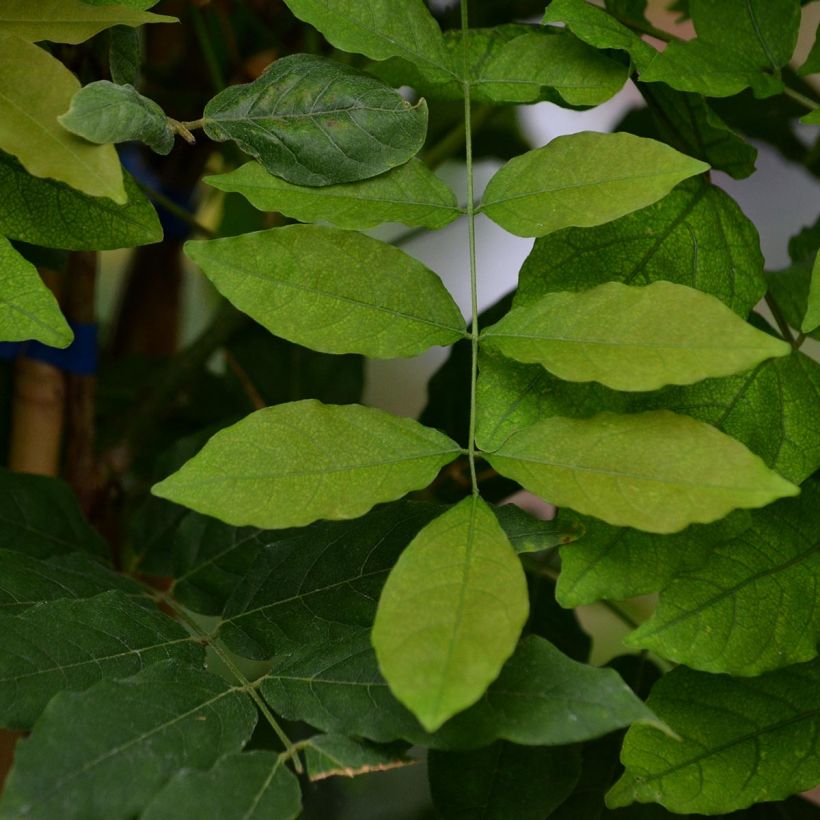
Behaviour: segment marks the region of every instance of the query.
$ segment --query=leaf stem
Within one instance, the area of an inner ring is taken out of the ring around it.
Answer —
[[[137,184],[150,199],[176,217],[190,226],[195,230],[208,238],[216,238],[216,233],[200,222],[188,211],[160,192],[149,186],[137,180]]]
[[[479,492],[475,465],[476,455],[475,439],[476,421],[476,395],[478,364],[478,350],[479,340],[477,274],[475,231],[475,204],[472,149],[472,123],[469,51],[468,34],[469,29],[468,12],[468,0],[460,0],[463,64],[464,132],[466,159],[467,191],[467,213],[472,320],[470,330],[471,356],[470,405],[468,443],[468,457],[473,496],[478,496]]]
[[[769,308],[782,336],[793,348],[797,347],[796,343],[786,320],[781,311],[780,307],[768,291],[764,298],[766,303]]]
[[[820,108],[820,104],[807,96],[789,87],[784,85],[784,94],[804,106],[809,110],[812,111]]]
[[[199,44],[214,88],[217,93],[223,90],[227,85],[223,76],[221,67],[212,42],[202,12],[193,4],[190,10],[194,31]]]

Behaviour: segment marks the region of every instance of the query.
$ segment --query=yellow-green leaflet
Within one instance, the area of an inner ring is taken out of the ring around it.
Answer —
[[[526,580],[518,558],[487,503],[472,495],[426,526],[407,547],[391,573],[382,592],[372,635],[380,668],[396,698],[407,706],[430,732],[478,700],[512,654],[529,610]]]

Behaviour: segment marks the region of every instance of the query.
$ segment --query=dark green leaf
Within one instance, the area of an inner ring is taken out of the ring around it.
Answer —
[[[752,526],[733,539],[718,541],[703,564],[674,577],[661,594],[660,603],[654,615],[627,638],[628,645],[650,649],[669,659],[706,672],[724,672],[735,675],[753,675],[816,658],[820,631],[820,483],[810,480],[801,487],[801,495],[752,513]]]
[[[730,197],[704,180],[685,181],[659,202],[611,223],[591,228],[571,228],[537,240],[532,252],[522,267],[516,304],[530,303],[547,292],[584,290],[607,281],[620,281],[626,284],[646,284],[661,279],[693,287],[718,297],[744,318],[759,301],[766,291],[759,237],[754,226]]]
[[[544,820],[572,791],[580,774],[580,758],[578,749],[557,747],[524,747],[500,741],[485,748],[463,752],[431,751],[428,757],[429,780],[434,804],[443,820],[508,820],[514,816],[517,820]]]
[[[433,735],[426,733],[412,714],[393,698],[378,670],[366,630],[360,636],[326,646],[299,657],[279,661],[260,686],[271,707],[288,719],[301,719],[323,730],[364,737],[381,743],[402,739],[431,748],[456,749],[480,748],[500,738],[524,745],[561,745],[596,737],[639,720],[654,723],[653,715],[612,670],[593,668],[570,660],[546,641],[533,635],[524,639],[480,702],[452,719]]]
[[[528,615],[528,598],[525,577],[518,558],[488,505],[480,497],[470,496],[425,526],[404,551],[389,576],[381,594],[371,637],[381,670],[395,696],[413,712],[428,731],[436,731],[448,718],[474,704],[498,675],[504,662],[511,656]]]
[[[818,28],[813,45],[810,52],[801,66],[798,71],[799,76],[806,76],[820,72],[820,28]]]
[[[752,678],[738,679],[679,668],[664,676],[654,688],[647,704],[681,737],[676,739],[635,726],[627,734],[621,757],[627,772],[608,794],[608,805],[614,808],[638,802],[659,802],[671,811],[717,814],[743,808],[757,802],[782,799],[815,786],[820,780],[820,756],[817,697],[820,680],[820,662],[814,661]]]
[[[528,553],[537,552],[575,541],[584,535],[583,527],[573,522],[568,523],[542,520],[533,516],[514,504],[505,504],[494,508],[495,514],[510,543],[518,553]]]
[[[138,80],[141,63],[141,46],[138,30],[125,26],[114,26],[109,31],[109,68],[112,79],[115,83],[136,85]]]
[[[49,703],[30,736],[16,751],[15,764],[0,804],[0,817],[26,817],[38,820],[111,820],[136,816],[173,774],[183,768],[208,769],[224,754],[239,751],[248,740],[256,721],[256,711],[248,697],[214,676],[173,660],[153,665],[130,679],[102,681],[84,692],[62,692]]]
[[[204,128],[207,135],[217,141],[234,140],[242,150],[260,161],[267,171],[297,185],[321,186],[367,179],[402,164],[415,155],[424,142],[428,111],[423,100],[413,106],[398,93],[372,77],[349,66],[319,57],[302,54],[278,59],[253,83],[228,87],[209,102],[204,111]]]
[[[99,144],[135,141],[143,142],[158,154],[164,155],[170,152],[174,144],[174,132],[165,113],[157,103],[141,94],[131,85],[100,80],[86,85],[73,96],[69,110],[58,118],[59,122],[70,131],[91,142]]]
[[[141,820],[181,820],[188,817],[204,820],[293,820],[301,815],[301,794],[298,780],[275,752],[257,750],[243,753],[235,752],[221,757],[210,770],[204,771],[187,768],[180,770],[155,797],[141,816]]]
[[[62,690],[83,690],[103,679],[129,676],[152,664],[172,658],[201,667],[204,660],[204,651],[180,625],[167,616],[129,601],[121,592],[112,591],[84,600],[59,600],[37,605],[16,616],[0,616],[0,723],[8,728],[29,729],[52,697]]]
[[[38,559],[78,551],[100,555],[108,555],[107,545],[85,520],[74,495],[67,485],[55,479],[32,475],[15,473],[0,468],[0,548],[22,552]]]
[[[359,233],[325,226],[295,225],[233,237],[186,243],[185,252],[237,308],[246,312],[274,334],[326,353],[359,353],[376,358],[412,357],[434,345],[447,345],[464,336],[464,320],[457,305],[436,274],[398,248]]]
[[[406,756],[407,747],[403,744],[379,745],[354,739],[341,735],[316,735],[308,739],[304,748],[305,766],[312,782],[336,776],[353,777],[368,773],[387,770],[412,764],[416,762]]]
[[[4,206],[0,213],[0,233],[12,239],[46,247],[73,250],[100,250],[132,247],[159,242],[164,234],[155,210],[129,174],[123,174],[128,204],[118,205],[108,198],[88,196],[61,182],[30,176],[13,156],[0,152],[0,194]]]
[[[357,405],[326,405],[310,400],[259,410],[238,423],[217,433],[182,469],[153,487],[154,494],[236,525],[253,525],[271,528],[302,526],[320,518],[343,519],[359,517],[379,502],[394,500],[431,482],[440,468],[457,457],[461,449],[449,438],[410,419],[394,417],[382,411]]]
[[[480,210],[502,227],[519,236],[541,236],[568,227],[589,227],[606,223],[660,200],[680,182],[708,170],[707,164],[681,154],[665,144],[624,133],[608,134],[581,132],[553,139],[547,146],[533,150],[511,160],[496,173],[485,190]]]
[[[294,185],[267,173],[260,164],[252,162],[226,174],[206,177],[205,182],[221,190],[240,193],[261,210],[278,212],[303,222],[328,222],[341,228],[352,229],[370,228],[385,222],[395,222],[434,229],[443,227],[457,218],[460,212],[454,193],[419,160],[414,159],[370,180],[318,188]]]

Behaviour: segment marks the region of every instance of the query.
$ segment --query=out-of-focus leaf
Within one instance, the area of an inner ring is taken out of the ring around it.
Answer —
[[[412,764],[414,761],[406,756],[407,747],[403,744],[379,745],[354,739],[341,735],[326,734],[309,738],[304,749],[305,764],[311,781],[316,781],[336,776],[353,777],[373,772],[384,771]]]

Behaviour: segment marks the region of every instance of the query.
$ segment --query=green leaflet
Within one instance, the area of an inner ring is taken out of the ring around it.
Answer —
[[[0,724],[8,728],[29,729],[53,696],[63,690],[83,690],[103,679],[127,677],[154,663],[172,658],[200,667],[204,661],[204,651],[179,624],[164,614],[129,601],[121,592],[111,591],[83,600],[59,600],[37,605],[16,616],[8,615],[0,616],[0,658]]]
[[[709,170],[706,164],[683,155],[663,143],[623,133],[609,134],[582,132],[552,140],[548,145],[528,152],[511,160],[496,173],[485,190],[481,210],[502,227],[519,236],[542,236],[569,226],[588,227],[605,223],[658,201],[683,180]]]
[[[298,54],[275,60],[256,81],[229,87],[210,100],[204,109],[203,126],[206,134],[215,141],[233,140],[246,153],[259,160],[268,172],[297,185],[321,186],[356,181],[375,176],[404,163],[416,154],[424,142],[427,124],[427,107],[423,100],[412,106],[400,94],[374,78],[350,66],[312,55]]]
[[[273,333],[297,343],[326,353],[360,353],[377,359],[417,355],[433,345],[447,345],[466,335],[461,312],[437,275],[400,249],[361,234],[324,226],[295,225],[228,238],[186,243],[185,250],[225,297]]]
[[[696,39],[685,42],[674,42],[641,73],[641,80],[648,82],[660,81],[683,91],[694,91],[712,96],[731,96],[750,86],[758,97],[781,92],[783,85],[776,75],[791,57],[796,44],[800,18],[800,7],[797,0],[727,0],[718,4],[705,0],[692,0],[689,9],[698,34]]]
[[[654,49],[643,41],[640,37],[618,21],[609,13],[582,0],[553,0],[548,6],[542,22],[546,23],[564,23],[579,39],[598,49],[616,49],[626,51],[637,66],[641,68],[652,60],[656,53]]]
[[[295,657],[280,659],[262,682],[260,688],[272,709],[286,718],[303,720],[323,730],[358,736],[384,743],[400,739],[434,749],[462,749],[479,748],[500,739],[532,746],[569,744],[600,736],[638,720],[660,727],[653,715],[613,670],[596,668],[570,660],[547,641],[537,636],[525,637],[478,704],[451,719],[434,734],[426,733],[414,716],[392,696],[378,669],[366,629],[359,635]]]
[[[752,526],[737,537],[719,542],[702,565],[676,576],[661,594],[660,605],[652,617],[626,639],[629,645],[653,650],[662,656],[703,671],[745,675],[753,675],[816,658],[820,630],[820,483],[808,480],[797,499],[788,499],[752,514]]]
[[[45,562],[13,550],[0,549],[0,612],[4,615],[15,615],[37,604],[69,598],[81,599],[88,598],[113,589],[121,590],[135,598],[145,598],[145,593],[137,583],[128,577],[120,575],[85,553],[72,553],[54,556]]]
[[[485,456],[496,470],[549,501],[621,526],[630,526],[657,533],[673,533],[692,523],[707,523],[723,517],[734,508],[761,507],[781,497],[795,495],[799,489],[766,467],[762,460],[748,451],[743,445],[710,426],[689,417],[663,410],[627,415],[602,413],[590,419],[549,418],[513,434],[498,448]]]
[[[727,376],[747,370],[768,358],[789,356],[791,346],[745,323],[717,298],[694,289],[661,280],[637,288],[613,281],[579,293],[566,292],[548,293],[535,302],[515,308],[497,323],[481,332],[482,343],[517,361],[540,364],[562,379],[573,381],[596,381],[618,390],[645,391],[658,389],[666,384],[691,384],[707,378]]]
[[[435,731],[450,717],[477,702],[512,653],[528,614],[528,598],[525,576],[511,545],[487,504],[477,496],[467,498],[422,529],[399,558],[382,591],[371,636],[381,670],[395,696],[415,714],[427,731]]]
[[[360,518],[341,522],[317,522],[304,529],[284,531],[256,531],[257,556],[224,604],[218,634],[231,650],[246,657],[263,660],[278,654],[298,652],[358,633],[373,622],[380,593],[386,579],[401,553],[423,527],[441,513],[442,506],[401,501],[378,507]],[[197,571],[176,583],[174,590],[183,602],[191,599],[191,586],[204,586],[207,578],[215,578],[229,558],[226,554],[217,558],[218,564],[200,564]],[[244,544],[239,549],[244,553],[247,548]],[[206,537],[214,531],[209,527]]]
[[[818,253],[813,264],[807,300],[807,307],[800,328],[802,332],[807,333],[815,331],[820,325],[820,253]]]
[[[709,163],[713,169],[724,171],[737,179],[746,178],[754,172],[757,149],[739,136],[719,117],[702,96],[676,91],[661,83],[640,83],[638,87],[650,107],[659,132],[665,141],[682,152]]]
[[[406,756],[407,747],[403,744],[379,745],[354,739],[341,735],[325,734],[309,738],[304,749],[305,764],[311,781],[316,781],[335,776],[353,777],[367,773],[392,769],[412,764],[416,761]]]
[[[604,410],[621,413],[666,409],[685,414],[716,427],[744,444],[770,467],[794,483],[800,483],[820,467],[820,421],[816,409],[820,394],[820,365],[801,353],[794,352],[787,357],[768,360],[747,373],[721,379],[710,379],[691,386],[668,387],[656,392],[627,394],[612,391],[594,383],[572,383],[559,381],[538,365],[522,365],[485,353],[480,356],[480,373],[477,395],[477,442],[482,449],[491,451],[501,445],[512,433],[550,416],[590,417]]]
[[[71,134],[57,122],[57,117],[67,109],[73,96],[80,88],[79,82],[69,70],[44,50],[0,29],[0,149],[17,157],[27,171],[35,176],[57,179],[91,196],[106,196],[119,205],[126,203],[121,167],[113,145],[95,146]]]
[[[519,553],[528,553],[537,552],[572,542],[584,536],[584,528],[575,522],[559,523],[536,518],[514,504],[509,503],[494,508],[494,513],[514,550]]]
[[[55,347],[64,348],[71,344],[74,334],[60,311],[56,298],[43,282],[35,267],[19,254],[5,237],[0,236],[0,341],[13,341],[36,340]]]
[[[163,234],[156,211],[128,173],[123,174],[125,190],[129,202],[119,206],[106,197],[91,197],[55,180],[37,178],[27,173],[14,157],[0,152],[0,194],[4,206],[0,213],[0,232],[9,238],[41,246],[71,250],[102,250],[134,247],[161,241]]]
[[[222,756],[208,771],[199,771],[189,768],[180,770],[156,796],[140,816],[141,820],[179,820],[183,818],[198,818],[202,820],[249,820],[253,818],[268,820],[294,820],[301,815],[301,792],[297,778],[275,752],[256,750],[248,752],[236,752]]]
[[[697,672],[680,667],[665,675],[654,687],[647,704],[680,736],[679,741],[637,726],[628,731],[620,757],[627,771],[608,794],[607,802],[611,809],[637,802],[659,802],[671,811],[719,814],[746,807],[757,802],[780,800],[813,787],[820,779],[817,696],[820,685],[820,662],[815,661],[743,680]]]
[[[1,818],[26,817],[35,820],[100,820],[136,816],[173,774],[183,768],[206,769],[224,754],[239,751],[249,738],[256,721],[256,712],[248,696],[208,673],[174,661],[165,661],[127,679],[102,681],[84,692],[62,692],[49,703],[26,742],[18,747],[13,768],[0,804]]]
[[[683,182],[656,204],[606,224],[590,228],[569,228],[537,240],[521,271],[514,304],[529,304],[547,293],[557,291],[580,291],[608,281],[621,281],[625,284],[646,284],[661,279],[696,288],[719,298],[745,318],[766,292],[759,236],[754,226],[730,197],[701,178]]]
[[[85,85],[72,97],[70,109],[58,118],[59,122],[70,131],[91,142],[99,144],[142,141],[158,154],[167,155],[174,145],[174,132],[165,113],[156,102],[140,94],[132,85],[114,83],[104,80]]]
[[[36,4],[28,0],[4,0],[0,12],[0,32],[7,32],[30,42],[48,41],[75,44],[83,42],[103,30],[116,25],[139,26],[144,24],[177,22],[176,18],[146,12],[125,6],[91,5],[81,0],[37,0]]]
[[[109,31],[109,69],[113,82],[120,84],[129,84],[133,85],[137,83],[142,60],[141,43],[138,30],[124,26],[114,26]]]
[[[387,222],[395,222],[434,229],[443,227],[458,217],[460,212],[454,193],[419,160],[412,159],[406,163],[374,178],[357,182],[318,188],[295,185],[267,173],[259,163],[250,162],[229,173],[206,177],[205,181],[220,190],[240,193],[260,210],[278,212],[303,222],[327,222],[345,229],[365,229]]]
[[[393,500],[432,481],[439,469],[457,456],[461,450],[451,439],[410,419],[394,417],[382,411],[356,405],[338,406],[307,400],[262,409],[216,434],[181,470],[153,487],[154,494],[236,525],[250,524],[270,528],[302,526],[320,518],[345,519],[361,516],[377,503]]]
[[[324,0],[285,0],[286,4],[296,16],[317,28],[331,44],[345,51],[361,53],[375,60],[385,60],[392,57],[400,57],[420,66],[444,79],[453,73],[450,56],[445,48],[440,29],[421,0],[404,0],[399,4],[386,0],[337,0],[331,6]]]
[[[35,558],[45,558],[79,551],[99,556],[108,555],[108,547],[97,532],[86,521],[73,493],[66,484],[56,479],[11,472],[0,468],[0,548],[24,553]]]
[[[433,750],[428,755],[429,781],[434,804],[440,817],[468,820],[544,820],[573,791],[581,772],[579,749],[558,747],[524,747],[501,741],[481,749],[463,752],[445,752]]]

